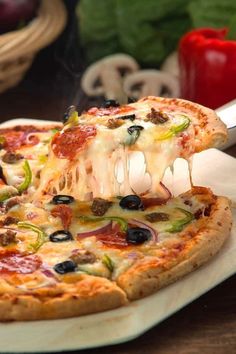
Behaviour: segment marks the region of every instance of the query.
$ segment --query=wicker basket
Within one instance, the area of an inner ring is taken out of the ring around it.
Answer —
[[[20,30],[9,32],[0,36],[0,93],[16,85],[21,81],[29,67],[30,67],[35,56],[39,50],[48,45],[61,33],[65,26],[67,16],[65,8],[61,0],[41,0],[41,4],[38,12],[38,16],[31,21],[27,26]]]

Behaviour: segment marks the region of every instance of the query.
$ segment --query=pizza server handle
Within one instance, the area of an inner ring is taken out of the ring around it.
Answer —
[[[222,106],[215,110],[217,114],[220,118],[226,125],[228,129],[229,137],[228,141],[227,142],[222,148],[223,150],[235,144],[236,144],[236,99],[232,101],[231,101],[223,106]]]

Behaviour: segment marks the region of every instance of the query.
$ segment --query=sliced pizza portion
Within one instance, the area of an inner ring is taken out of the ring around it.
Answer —
[[[78,117],[77,112],[72,112],[62,131],[54,135],[50,145],[48,160],[43,170],[38,191],[34,197],[38,198],[46,195],[67,194],[71,195],[80,200],[89,200],[95,198],[109,198],[119,195],[137,194],[168,197],[166,190],[161,182],[166,169],[172,166],[177,157],[188,159],[195,153],[210,147],[216,147],[225,142],[228,134],[225,125],[221,122],[213,111],[197,104],[180,99],[172,99],[153,97],[146,97],[135,103],[123,106],[112,105],[105,108],[92,108]]]
[[[19,195],[31,188],[33,191],[39,182],[40,172],[46,162],[48,155],[48,149],[49,143],[55,133],[61,128],[61,124],[54,123],[56,125],[49,125],[45,127],[40,126],[28,125],[17,126],[6,128],[1,128],[0,133],[0,202],[4,201],[12,196]]]

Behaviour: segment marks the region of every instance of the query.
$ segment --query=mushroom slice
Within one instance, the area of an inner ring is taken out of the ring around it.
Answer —
[[[82,88],[87,95],[92,96],[105,96],[106,99],[114,99],[121,103],[125,103],[125,95],[123,89],[123,78],[127,73],[131,73],[137,71],[139,67],[137,63],[131,56],[124,54],[114,54],[106,57],[94,63],[87,68],[82,78],[81,83]]]
[[[179,75],[180,68],[179,70],[178,54],[177,52],[173,52],[168,56],[162,65],[160,70],[164,72],[168,73],[177,78],[179,78],[180,73]]]
[[[175,77],[170,74],[158,70],[150,69],[145,70],[141,70],[135,73],[128,75],[124,80],[124,90],[127,95],[132,97],[139,98],[151,95],[173,97],[179,97],[179,82]]]

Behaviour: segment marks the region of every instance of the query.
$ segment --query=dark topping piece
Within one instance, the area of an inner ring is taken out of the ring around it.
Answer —
[[[3,233],[0,233],[0,245],[4,247],[5,246],[7,246],[12,243],[16,243],[16,234],[17,234],[16,232],[11,230],[8,230]]]
[[[138,100],[133,97],[128,97],[128,103],[134,103]]]
[[[124,197],[120,200],[119,204],[122,209],[135,210],[143,209],[143,205],[141,199],[136,195],[129,195]]]
[[[130,145],[128,146],[135,144],[135,143],[139,137],[140,135],[141,130],[142,130],[145,128],[139,125],[134,125],[127,128],[127,132],[128,130],[129,135],[125,142],[125,145]]]
[[[106,99],[102,105],[103,108],[115,107],[119,107],[120,105],[118,102],[118,101],[111,99],[107,100]]]
[[[152,223],[157,222],[164,221],[168,221],[169,219],[169,215],[165,213],[161,212],[155,212],[145,215],[145,219],[150,222]]]
[[[111,206],[112,204],[112,202],[105,200],[101,198],[95,198],[91,206],[91,210],[94,215],[99,216],[103,216]]]
[[[127,230],[126,239],[127,242],[131,244],[141,244],[151,239],[151,233],[148,229],[136,227],[137,228],[131,228]]]
[[[134,121],[136,117],[135,114],[128,114],[130,115],[126,115],[117,117],[117,119],[125,120],[129,120]]]
[[[137,131],[141,132],[140,131],[144,129],[144,127],[139,125],[132,125],[134,126],[129,126],[131,127],[127,128],[128,133],[131,135],[135,132]]]
[[[6,204],[5,209],[6,207],[6,211],[8,211],[13,207],[19,204],[20,204],[20,198],[18,197],[13,197],[7,201]]]
[[[162,111],[158,111],[153,108],[151,108],[151,112],[147,114],[147,116],[148,120],[152,122],[154,124],[162,124],[168,121],[169,119],[168,115]]]
[[[2,157],[2,161],[9,164],[13,164],[22,159],[23,159],[23,156],[20,154],[15,153],[11,152],[6,152]]]
[[[120,126],[124,124],[125,123],[121,120],[112,118],[108,120],[107,127],[111,129],[115,129],[120,127]]]
[[[203,210],[202,209],[198,209],[194,214],[194,218],[197,220],[201,218],[203,215]]]
[[[72,235],[69,231],[65,230],[60,230],[56,231],[49,236],[50,241],[53,242],[62,242],[66,241],[73,240],[73,236]]]
[[[87,250],[75,250],[70,257],[71,260],[76,264],[91,264],[96,262],[96,256],[91,252]]]
[[[211,212],[211,209],[212,205],[211,204],[207,206],[204,211],[204,216],[210,216]]]
[[[60,274],[66,274],[64,273],[74,272],[77,266],[76,265],[72,260],[69,260],[62,262],[55,265],[54,268],[55,271]]]
[[[11,216],[7,216],[4,220],[0,222],[0,225],[7,226],[13,224],[17,224],[19,221],[19,219]]]
[[[73,106],[69,106],[63,116],[62,121],[64,124],[67,123],[68,120],[73,112],[75,112],[76,109],[75,106],[71,105]]]
[[[54,196],[51,202],[52,203],[57,205],[58,204],[69,204],[73,202],[74,202],[74,197],[66,195],[57,195],[55,196]]]

